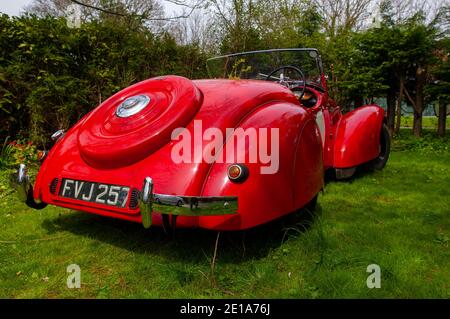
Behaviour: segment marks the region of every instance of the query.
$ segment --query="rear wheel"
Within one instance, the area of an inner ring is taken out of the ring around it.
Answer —
[[[383,124],[381,131],[380,140],[380,152],[377,158],[368,163],[368,168],[372,170],[381,170],[385,167],[387,162],[389,158],[391,145],[391,139],[390,135],[389,130],[386,124]]]

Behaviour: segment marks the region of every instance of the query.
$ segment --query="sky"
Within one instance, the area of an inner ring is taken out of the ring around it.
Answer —
[[[5,13],[9,15],[18,15],[21,11],[23,7],[31,3],[33,1],[31,0],[12,0],[14,1],[8,0],[0,0],[0,12]]]
[[[9,15],[19,15],[25,6],[30,4],[34,0],[0,0],[0,12],[5,13]],[[179,11],[179,6],[174,5],[170,3],[163,1],[161,1],[165,8],[166,14],[169,15],[173,14],[175,11]]]

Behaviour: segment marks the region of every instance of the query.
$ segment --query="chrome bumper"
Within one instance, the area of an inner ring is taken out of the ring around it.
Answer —
[[[25,164],[20,164],[18,170],[10,176],[10,183],[12,187],[16,190],[16,193],[20,201],[24,202],[28,206],[31,208],[40,210],[46,207],[48,205],[45,203],[39,203],[34,200],[33,193],[33,188],[30,182],[29,175],[28,177],[27,169]]]
[[[142,217],[142,222],[145,228],[149,228],[152,224],[152,214],[153,212],[165,215],[182,216],[208,216],[231,215],[237,214],[238,202],[238,197],[210,197],[188,196],[179,196],[159,194],[153,193],[153,183],[151,177],[146,177],[138,201],[139,206]],[[48,204],[41,202],[35,202],[33,195],[33,188],[30,181],[25,164],[20,164],[19,168],[10,178],[10,184],[16,190],[19,200],[23,202],[30,207],[39,210],[45,208]]]
[[[230,215],[237,214],[238,202],[238,197],[210,197],[188,196],[180,196],[159,194],[153,193],[153,182],[151,177],[145,178],[138,202],[142,217],[142,222],[145,228],[149,228],[152,224],[152,213],[155,212],[165,215],[186,216],[207,216]]]

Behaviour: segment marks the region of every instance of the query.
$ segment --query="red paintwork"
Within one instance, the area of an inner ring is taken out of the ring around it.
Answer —
[[[189,124],[202,105],[202,93],[190,80],[180,77],[171,77],[169,78],[159,78],[147,80],[129,87],[108,99],[85,119],[84,123],[78,132],[78,145],[82,158],[91,166],[105,168],[118,168],[134,163],[147,157],[170,141],[172,131],[179,127],[183,127]],[[116,116],[115,112],[118,106],[126,99],[143,92],[150,97],[150,104],[141,112],[132,117],[122,118]]]
[[[334,167],[351,167],[375,158],[379,152],[376,140],[379,136],[383,115],[382,109],[377,106],[368,106],[342,116],[339,107],[328,98],[328,94],[311,89],[318,98],[318,104],[310,109],[304,108],[288,88],[271,82],[239,80],[208,80],[190,81],[181,77],[167,76],[142,82],[119,92],[87,115],[56,143],[43,163],[36,180],[33,197],[50,204],[136,222],[141,222],[139,210],[117,208],[58,197],[50,193],[49,186],[53,178],[71,178],[127,186],[140,189],[146,176],[152,176],[155,193],[192,196],[239,196],[238,215],[229,216],[179,217],[176,225],[180,227],[199,227],[218,230],[234,230],[250,228],[287,214],[307,204],[323,187],[324,170]],[[225,128],[279,128],[280,138],[280,170],[274,175],[260,175],[261,163],[247,163],[249,177],[243,184],[234,184],[227,179],[227,164],[213,163],[175,164],[170,157],[173,143],[170,139],[171,131],[177,127],[185,127],[194,137],[194,120],[202,120],[202,132],[210,127],[220,128],[225,134]],[[118,119],[114,113],[116,107],[128,96],[144,93],[152,96],[152,107],[128,119]],[[322,141],[316,117],[319,112],[323,113],[325,128],[325,142]],[[153,223],[161,225],[161,215],[154,213]]]
[[[379,146],[381,128],[383,123],[384,115],[384,110],[376,105],[369,105],[357,109],[342,116],[336,127],[336,137],[334,149],[334,167],[339,168],[345,168],[357,166],[373,159],[378,156],[380,151]]]

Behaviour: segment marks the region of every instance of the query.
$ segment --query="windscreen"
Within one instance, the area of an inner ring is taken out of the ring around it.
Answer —
[[[217,57],[208,60],[208,70],[211,78],[234,79],[272,80],[277,82],[279,72],[272,73],[276,70],[285,66],[293,66],[300,69],[303,73],[307,81],[321,86],[321,70],[320,57],[318,53],[315,49],[277,49],[275,50],[269,50],[248,52]],[[293,69],[288,69],[291,77],[297,77],[297,79],[301,79],[300,75]]]

